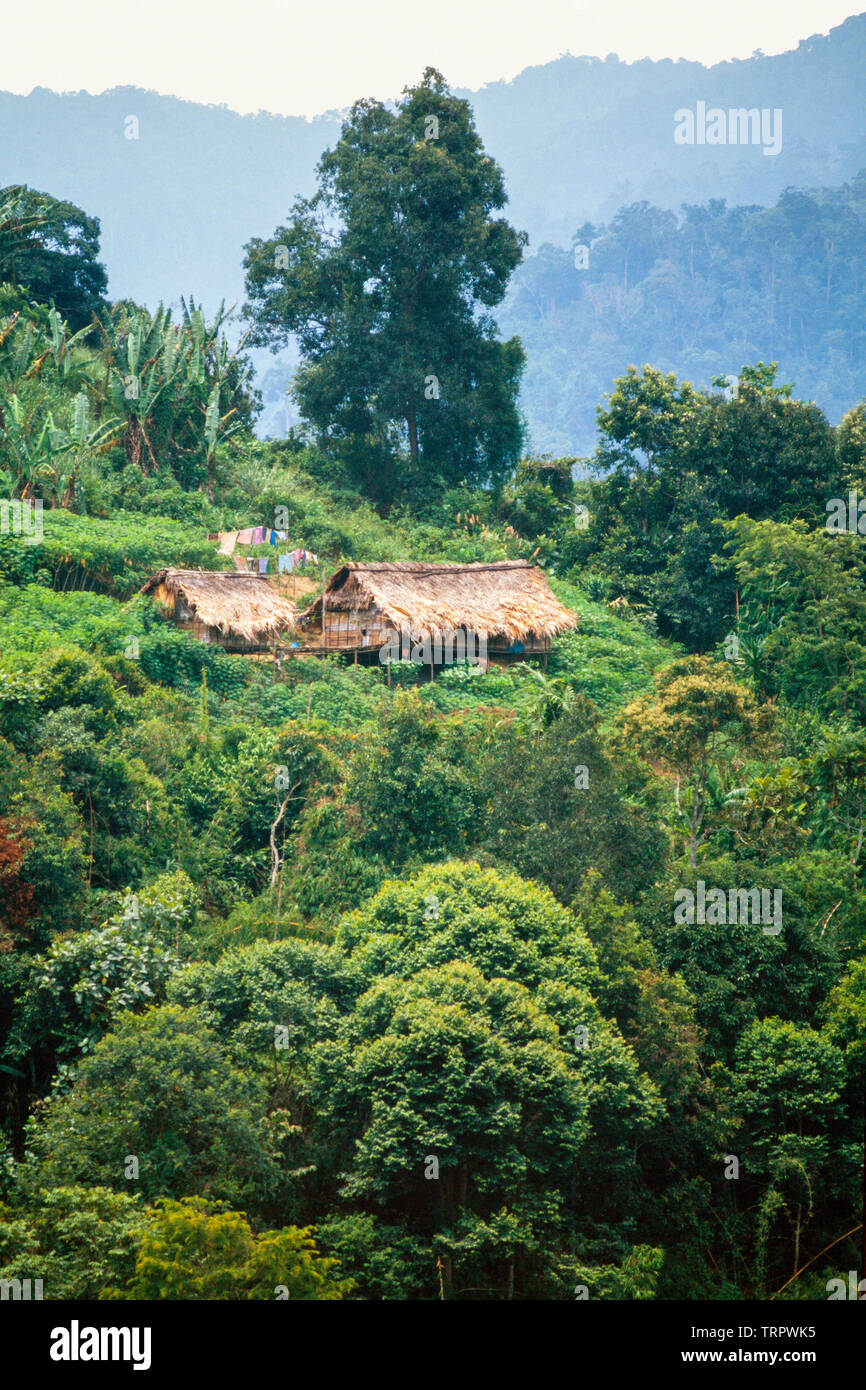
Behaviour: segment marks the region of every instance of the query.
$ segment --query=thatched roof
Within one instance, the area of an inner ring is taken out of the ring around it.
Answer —
[[[200,622],[226,635],[231,634],[250,642],[261,642],[294,628],[297,615],[294,605],[274,590],[265,576],[254,572],[185,570],[167,568],[160,571],[144,585],[141,591],[172,605],[180,598]]]
[[[409,630],[413,638],[437,637],[464,628],[485,639],[499,633],[516,642],[531,632],[540,637],[550,637],[576,625],[578,618],[554,597],[541,570],[521,559],[503,562],[464,564],[418,562],[346,564],[332,576],[326,587],[326,606],[329,611],[377,608],[396,629]],[[304,616],[321,611],[321,595]]]

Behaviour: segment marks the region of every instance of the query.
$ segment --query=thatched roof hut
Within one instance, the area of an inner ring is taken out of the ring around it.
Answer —
[[[252,572],[166,569],[161,570],[144,585],[141,592],[152,596],[167,607],[178,624],[192,630],[202,641],[218,643],[230,651],[241,652],[264,651],[280,635],[294,631],[297,615],[294,605],[274,590],[265,576]]]
[[[355,650],[376,647],[391,640],[395,632],[416,641],[449,641],[456,633],[471,633],[486,644],[488,652],[505,656],[549,651],[551,637],[576,625],[577,617],[554,597],[541,570],[522,559],[501,562],[465,564],[421,562],[346,564],[334,574],[325,586],[322,646],[330,650]],[[323,611],[323,598],[321,594],[301,617],[302,626],[315,626]]]

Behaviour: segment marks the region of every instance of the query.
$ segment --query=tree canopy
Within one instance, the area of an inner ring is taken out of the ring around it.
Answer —
[[[517,340],[500,343],[488,311],[500,301],[526,241],[498,214],[507,202],[502,170],[483,150],[468,103],[451,95],[440,73],[428,68],[419,84],[406,90],[394,110],[374,101],[354,104],[336,145],[318,165],[319,189],[313,198],[296,202],[291,219],[269,238],[250,241],[245,261],[253,341],[278,348],[295,333],[304,360],[294,387],[301,412],[346,460],[352,476],[377,503],[390,504],[405,490],[422,491],[438,478],[444,483],[502,482],[518,461],[522,431],[515,401],[524,356]]]

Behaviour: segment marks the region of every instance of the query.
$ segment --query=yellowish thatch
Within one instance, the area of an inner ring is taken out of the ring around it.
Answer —
[[[225,637],[234,637],[252,645],[265,643],[279,634],[294,630],[297,613],[294,604],[274,590],[265,576],[252,572],[187,570],[167,569],[160,571],[143,586],[141,592],[152,596],[168,606],[181,621],[193,622],[196,628],[211,629]]]
[[[328,613],[345,610],[359,614],[377,610],[396,630],[409,631],[414,639],[435,639],[464,628],[485,639],[501,635],[516,643],[531,634],[544,640],[576,625],[578,618],[554,597],[542,572],[523,559],[503,562],[466,564],[416,562],[347,564],[333,575],[326,586],[325,607]],[[321,595],[304,615],[305,619],[322,612]]]

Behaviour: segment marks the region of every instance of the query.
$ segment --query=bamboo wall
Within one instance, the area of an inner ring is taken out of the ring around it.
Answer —
[[[323,644],[330,650],[378,649],[390,639],[391,626],[378,609],[356,610],[329,610],[326,606],[324,626]]]
[[[377,650],[391,641],[393,629],[391,624],[378,609],[354,610],[330,610],[326,608],[325,613],[323,646],[334,651]],[[528,632],[522,640],[523,651],[519,653],[511,652],[511,640],[504,636],[491,636],[487,642],[487,653],[499,659],[518,659],[522,656],[549,653],[551,639]]]
[[[236,654],[255,653],[269,650],[269,644],[265,642],[251,641],[232,633],[224,633],[219,628],[207,625],[190,610],[181,596],[173,596],[158,589],[154,596],[172,605],[172,618],[179,629],[192,632],[204,644],[221,646],[228,652]]]

